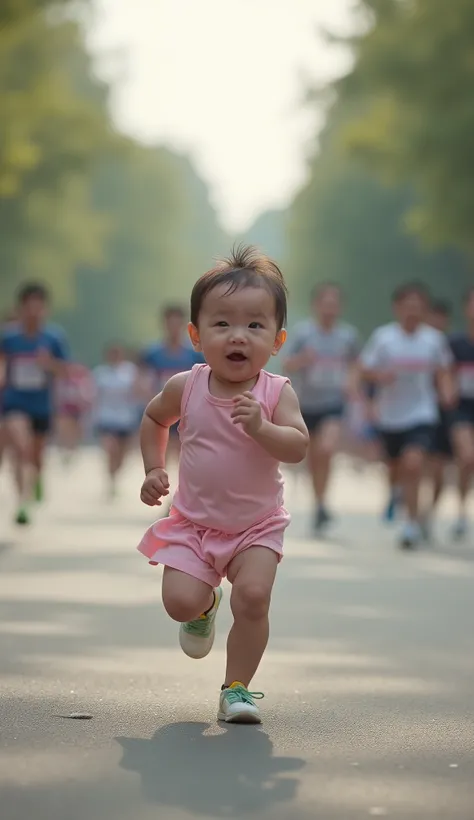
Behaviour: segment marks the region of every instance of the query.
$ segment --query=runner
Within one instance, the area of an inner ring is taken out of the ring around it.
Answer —
[[[169,305],[162,311],[162,318],[164,333],[163,341],[153,343],[141,354],[142,375],[149,392],[148,401],[161,391],[166,383],[172,376],[190,369],[197,363],[205,363],[202,354],[196,352],[191,345],[186,330],[186,313],[180,305]],[[170,434],[167,452],[168,461],[177,461],[179,454],[179,439],[177,433],[177,425],[173,425],[170,430]]]
[[[326,506],[326,499],[333,456],[339,445],[347,395],[352,382],[351,371],[358,355],[359,339],[357,329],[340,321],[341,307],[341,291],[337,285],[327,283],[315,287],[312,296],[313,317],[297,325],[291,336],[288,356],[284,362],[285,371],[289,374],[299,399],[304,419],[310,434],[309,465],[316,500],[315,529],[320,530],[333,519]]]
[[[452,443],[459,469],[459,516],[454,528],[453,536],[457,538],[463,538],[467,533],[468,528],[467,517],[467,500],[474,470],[474,288],[470,288],[465,297],[464,304],[464,310],[467,328],[465,332],[454,334],[449,341],[454,358],[459,392],[459,404],[453,415],[452,436]]]
[[[454,386],[450,367],[452,359],[447,342],[442,333],[424,323],[428,302],[427,292],[423,285],[415,283],[401,286],[393,294],[393,304],[396,321],[379,328],[374,332],[361,355],[362,377],[377,385],[379,394],[378,408],[380,429],[386,452],[389,468],[396,475],[402,489],[407,518],[401,533],[401,547],[414,548],[422,538],[418,504],[419,490],[427,456],[432,450],[434,433],[438,418],[438,398],[445,407],[453,406],[454,398]]]
[[[428,469],[432,491],[429,509],[423,520],[424,537],[431,538],[431,520],[438,505],[444,488],[446,468],[453,456],[453,452],[450,439],[449,414],[440,405],[439,410],[439,421],[435,429],[433,445],[433,453],[428,465]],[[435,300],[431,304],[428,316],[428,323],[434,328],[446,336],[448,330],[451,314],[451,306],[444,300]]]
[[[70,463],[72,458],[83,440],[85,417],[91,408],[94,394],[94,382],[89,369],[80,363],[73,362],[68,365],[64,376],[57,380],[56,402],[57,406],[57,442],[62,454],[65,466]]]
[[[44,448],[52,424],[54,379],[64,371],[64,361],[67,357],[67,343],[62,329],[46,324],[49,301],[48,290],[41,284],[31,283],[23,286],[18,295],[18,320],[6,326],[0,339],[0,354],[3,358],[5,369],[5,383],[2,412],[7,446],[12,452],[18,496],[17,523],[24,525],[30,523],[30,503],[34,492],[37,502],[43,497],[42,471]]]
[[[2,416],[3,394],[6,378],[6,363],[3,357],[0,356],[0,468],[2,463],[6,448],[7,441],[5,425]],[[9,325],[16,320],[16,312],[10,311],[5,314],[1,323],[0,330],[0,338]]]
[[[117,479],[126,455],[139,423],[137,416],[137,392],[139,388],[139,371],[134,363],[126,359],[122,345],[110,344],[105,351],[105,362],[97,366],[93,372],[96,390],[94,414],[96,426],[102,448],[106,456],[108,480],[108,493],[110,498],[116,497],[117,489]]]

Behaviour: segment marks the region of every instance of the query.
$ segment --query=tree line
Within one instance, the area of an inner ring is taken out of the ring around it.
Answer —
[[[155,334],[159,307],[169,301],[187,299],[193,281],[231,242],[219,225],[206,188],[189,159],[161,146],[146,147],[115,131],[109,108],[110,87],[96,76],[92,59],[85,46],[84,21],[90,0],[4,0],[0,5],[0,305],[5,315],[19,281],[40,278],[52,287],[58,319],[69,331],[77,357],[94,362],[107,339],[121,339],[134,347]],[[459,304],[462,292],[472,281],[472,228],[474,213],[474,155],[471,144],[474,122],[473,76],[474,4],[466,0],[358,0],[358,33],[345,43],[354,56],[351,71],[328,88],[312,94],[308,104],[327,107],[324,131],[314,136],[306,182],[287,209],[264,213],[244,236],[273,254],[285,266],[291,293],[291,322],[306,311],[308,291],[317,282],[329,280],[341,283],[347,296],[347,314],[365,333],[389,316],[391,290],[404,279],[422,279],[438,295]]]
[[[109,110],[110,87],[96,76],[92,59],[86,48],[84,27],[89,3],[70,0],[4,0],[0,6],[0,264],[0,301],[3,315],[8,312],[18,283],[28,278],[46,282],[54,293],[55,314],[70,332],[76,356],[90,362],[96,360],[102,345],[113,337],[135,346],[155,334],[159,306],[171,300],[179,301],[212,255],[223,251],[227,243],[209,201],[208,190],[189,160],[163,147],[146,147],[116,132]]]
[[[472,259],[474,212],[474,152],[471,147],[474,130],[473,76],[474,4],[467,0],[359,0],[357,26],[358,34],[345,42],[353,55],[353,65],[348,74],[326,89],[312,95],[312,105],[326,104],[327,118],[323,132],[315,136],[308,164],[308,179],[285,214],[268,214],[260,223],[262,241],[272,250],[276,226],[283,224],[286,265],[296,315],[306,311],[308,291],[315,282],[329,280],[342,284],[347,297],[347,315],[366,333],[390,316],[390,295],[396,285],[405,280],[422,279],[438,297],[453,301],[456,322],[459,318],[459,305],[465,288],[473,282]]]

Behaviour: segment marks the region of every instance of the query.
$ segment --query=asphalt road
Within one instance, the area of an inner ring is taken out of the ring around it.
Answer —
[[[474,544],[452,545],[445,534],[453,499],[447,497],[435,545],[411,556],[394,549],[394,534],[377,521],[385,490],[376,469],[360,474],[341,464],[331,498],[340,520],[326,540],[315,540],[309,536],[310,498],[306,483],[289,481],[288,498],[294,517],[274,595],[270,645],[254,687],[265,692],[262,727],[217,725],[216,705],[223,672],[225,637],[231,621],[227,605],[221,607],[215,649],[205,661],[189,661],[178,648],[176,625],[169,621],[160,606],[160,573],[136,553],[135,546],[152,517],[139,503],[140,464],[133,458],[124,477],[120,498],[112,504],[103,500],[101,463],[95,451],[85,451],[69,472],[52,459],[47,502],[37,512],[35,523],[26,533],[10,526],[11,501],[5,469],[0,478],[0,820],[177,820],[231,818],[250,820],[359,820],[373,816],[412,820],[474,820]],[[73,720],[60,716],[78,712],[92,714],[91,720]]]

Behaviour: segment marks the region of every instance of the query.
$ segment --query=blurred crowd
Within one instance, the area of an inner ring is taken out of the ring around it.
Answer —
[[[342,449],[367,462],[384,461],[387,465],[388,485],[387,506],[382,515],[389,521],[403,513],[400,544],[411,548],[430,536],[434,513],[443,490],[447,465],[456,465],[460,513],[453,525],[453,535],[459,539],[467,533],[467,502],[474,465],[474,289],[465,294],[465,331],[450,333],[451,306],[433,298],[422,284],[412,283],[398,288],[393,295],[393,321],[376,329],[364,346],[357,329],[343,320],[343,294],[337,284],[319,284],[311,295],[311,315],[292,328],[279,365],[288,374],[298,395],[310,438],[308,466],[315,497],[314,529],[320,533],[334,520],[327,499],[334,456]],[[203,357],[193,349],[187,334],[187,310],[180,305],[168,305],[159,317],[159,340],[135,352],[116,341],[106,345],[101,361],[92,369],[72,359],[64,330],[49,322],[50,295],[43,285],[32,283],[22,286],[14,310],[4,317],[1,333],[0,411],[0,457],[11,461],[18,498],[15,518],[18,525],[30,523],[33,504],[43,497],[43,459],[46,443],[53,442],[67,466],[83,443],[97,440],[103,450],[107,493],[112,498],[117,493],[117,480],[130,448],[137,445],[139,426],[145,406],[173,374],[188,370]],[[170,430],[169,459],[178,459],[179,439],[176,425]],[[420,485],[424,479],[430,484],[430,503],[420,506]]]

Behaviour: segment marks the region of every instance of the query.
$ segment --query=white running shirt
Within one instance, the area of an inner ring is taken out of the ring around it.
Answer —
[[[95,419],[97,424],[115,430],[132,431],[137,425],[137,399],[134,393],[134,389],[137,377],[138,369],[132,362],[124,361],[115,365],[103,364],[96,367],[94,371],[94,376],[96,387]]]
[[[377,386],[379,421],[379,425],[382,430],[403,430],[420,425],[435,425],[439,418],[438,397],[435,385],[435,375],[438,368],[449,366],[453,360],[445,335],[428,325],[421,324],[413,333],[406,332],[398,323],[394,322],[376,329],[363,350],[361,356],[361,364],[367,369],[395,372],[395,381],[388,386]]]

